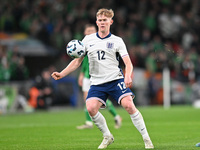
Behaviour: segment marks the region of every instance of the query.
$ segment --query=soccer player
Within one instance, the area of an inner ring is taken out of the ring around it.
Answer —
[[[112,96],[129,114],[132,122],[142,136],[146,149],[150,149],[154,148],[146,127],[142,116],[138,109],[134,106],[133,99],[135,96],[132,92],[128,87],[132,85],[132,81],[131,76],[133,70],[133,66],[130,60],[130,58],[125,45],[121,38],[110,33],[110,27],[113,23],[113,19],[114,13],[112,9],[103,9],[99,9],[96,15],[96,23],[98,27],[98,32],[96,33],[85,36],[82,41],[86,47],[89,62],[90,76],[91,85],[87,96],[86,103],[86,107],[94,123],[97,127],[102,133],[104,138],[98,149],[105,149],[108,145],[113,144],[114,138],[109,129],[107,125],[106,121],[104,117],[99,111],[100,108],[106,106],[106,102],[108,95]],[[72,60],[67,67],[60,72],[53,72],[52,77],[56,80],[60,79],[72,72],[79,67],[83,59],[83,57]],[[116,53],[119,53],[125,65],[125,77],[122,73],[119,67],[118,68],[119,62],[116,57]]]
[[[89,67],[88,58],[86,55],[82,63],[81,71],[80,73],[78,82],[81,87],[82,85],[83,96],[85,101],[90,87],[90,83],[89,76],[90,78],[89,71]],[[109,111],[114,117],[115,124],[115,128],[117,129],[121,127],[122,118],[118,115],[116,110],[114,106],[110,100],[108,99],[107,98],[106,105],[107,106]],[[77,125],[77,129],[84,129],[93,128],[93,123],[86,108],[83,110],[85,111],[86,119],[85,124],[78,126]],[[85,27],[84,31],[84,35],[87,35],[98,32],[96,30],[96,29],[95,25],[91,24],[86,24]]]

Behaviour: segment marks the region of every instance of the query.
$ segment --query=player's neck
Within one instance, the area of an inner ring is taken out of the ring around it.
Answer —
[[[109,35],[110,32],[109,31],[105,32],[102,32],[98,31],[98,34],[100,38],[104,38]]]

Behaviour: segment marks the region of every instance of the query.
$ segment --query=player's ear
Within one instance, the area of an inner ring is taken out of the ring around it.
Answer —
[[[112,25],[114,21],[113,22],[113,18],[112,20],[111,18],[110,25]]]

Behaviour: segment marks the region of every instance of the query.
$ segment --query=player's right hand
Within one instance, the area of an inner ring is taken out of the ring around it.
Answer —
[[[51,75],[53,79],[54,78],[56,80],[58,80],[62,78],[62,77],[61,73],[57,72],[53,72]]]

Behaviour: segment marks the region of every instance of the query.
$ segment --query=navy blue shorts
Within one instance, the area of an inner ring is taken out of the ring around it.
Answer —
[[[121,99],[126,96],[130,95],[134,98],[135,97],[134,93],[129,89],[131,88],[126,88],[124,81],[124,78],[116,80],[110,82],[98,85],[91,85],[89,90],[88,93],[86,100],[87,101],[92,99],[96,99],[103,103],[103,108],[106,107],[106,101],[108,97],[109,96],[110,96],[118,102],[118,104],[120,104]]]

